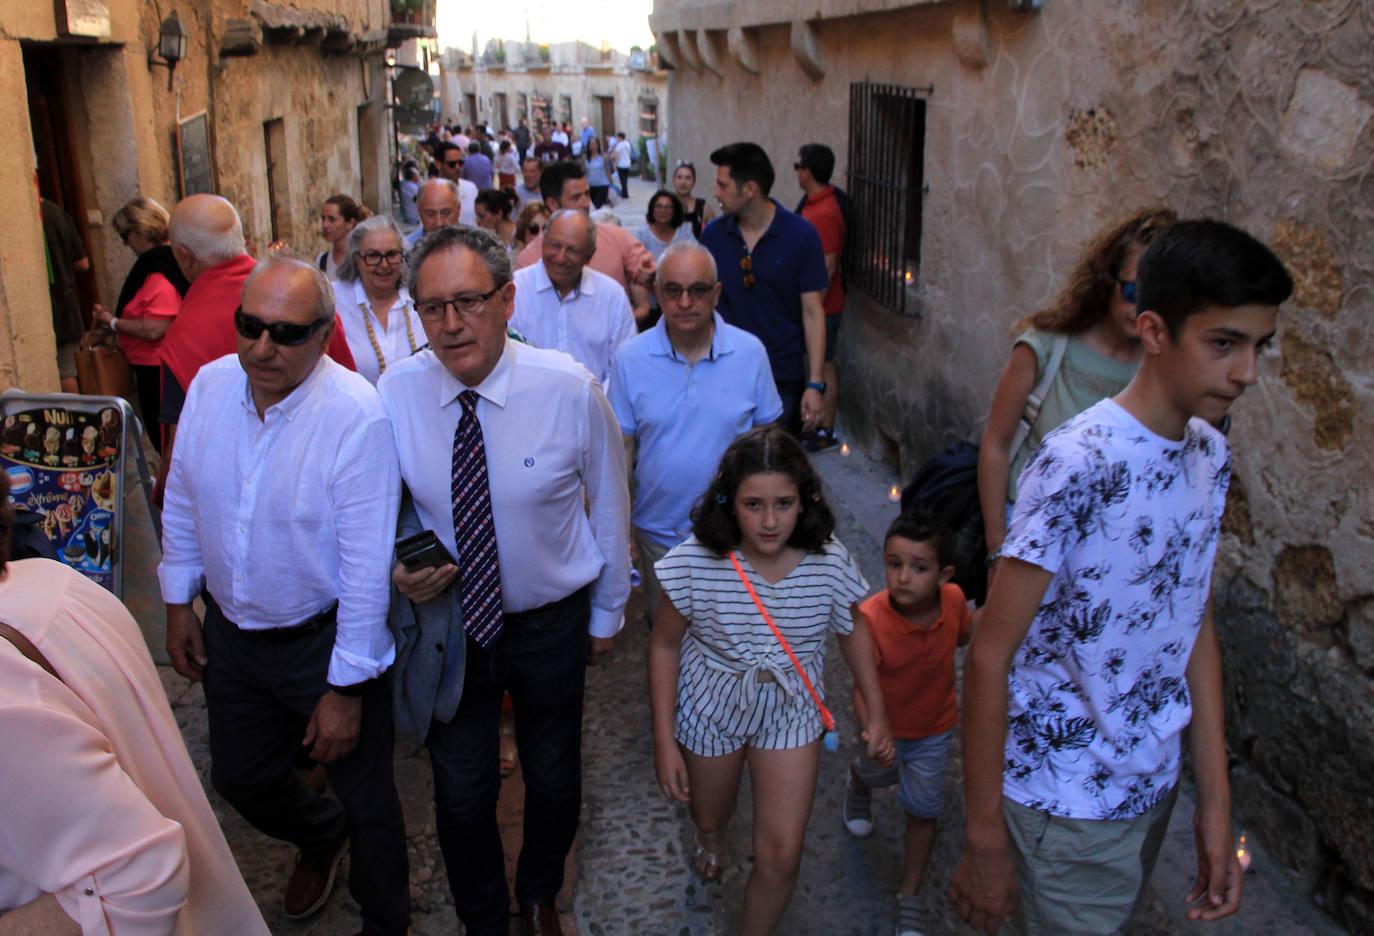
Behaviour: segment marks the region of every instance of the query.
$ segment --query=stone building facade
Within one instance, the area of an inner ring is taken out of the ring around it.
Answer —
[[[525,118],[533,129],[544,119],[572,123],[577,132],[584,117],[603,139],[610,133],[623,132],[636,147],[641,139],[661,142],[667,139],[667,75],[654,56],[642,51],[601,50],[580,41],[545,45],[513,41],[495,41],[480,53],[448,48],[441,59],[441,112],[445,119],[464,125],[486,122],[498,130],[516,126]]]
[[[835,181],[854,190],[888,158],[903,167],[903,197],[882,218],[852,218],[852,226],[897,276],[897,288],[880,295],[852,288],[840,353],[843,420],[859,443],[899,464],[904,474],[954,438],[977,440],[1016,320],[1052,300],[1086,239],[1115,216],[1151,203],[1166,203],[1186,216],[1218,216],[1270,242],[1295,274],[1297,295],[1283,308],[1277,347],[1262,360],[1260,380],[1233,413],[1234,478],[1216,579],[1218,617],[1226,651],[1228,724],[1237,819],[1289,867],[1309,892],[1355,931],[1374,932],[1374,377],[1374,96],[1374,22],[1358,3],[1173,0],[1169,3],[822,0],[802,7],[784,0],[657,0],[652,20],[660,55],[673,65],[671,107],[677,154],[705,165],[711,148],[736,139],[753,139],[770,150],[781,177],[774,195],[788,207],[800,196],[790,166],[801,143],[827,141],[839,157]]]
[[[126,200],[142,193],[171,208],[184,193],[204,189],[224,195],[238,207],[250,245],[260,252],[277,239],[305,252],[319,248],[317,217],[322,200],[335,192],[349,193],[379,210],[390,210],[391,190],[386,49],[418,36],[434,36],[432,3],[404,23],[393,22],[389,0],[214,0],[194,3],[187,0],[58,0],[54,3],[0,4],[0,123],[9,135],[0,152],[0,200],[11,206],[33,205],[35,184],[74,216],[92,259],[93,272],[81,285],[83,304],[98,300],[111,307],[134,256],[118,240],[108,221]],[[57,387],[41,228],[35,211],[19,210],[0,232],[0,385],[47,391]],[[161,25],[175,14],[186,35],[186,53],[170,73],[157,52]]]

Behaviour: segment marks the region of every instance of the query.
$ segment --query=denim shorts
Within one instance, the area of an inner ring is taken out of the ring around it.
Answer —
[[[898,802],[907,813],[918,818],[939,818],[942,808],[943,790],[947,772],[950,744],[954,733],[953,729],[939,734],[917,739],[896,739],[896,759],[892,767],[885,769],[862,754],[855,762],[854,770],[861,781],[873,788],[899,786]]]

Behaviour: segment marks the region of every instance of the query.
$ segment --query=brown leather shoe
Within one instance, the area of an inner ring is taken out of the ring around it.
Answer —
[[[347,835],[332,845],[303,850],[298,854],[297,864],[288,881],[284,897],[284,912],[286,917],[293,920],[306,918],[318,912],[326,902],[332,890],[338,866],[347,852],[348,840]]]
[[[555,903],[551,900],[522,906],[521,915],[521,936],[562,936],[563,933]]]

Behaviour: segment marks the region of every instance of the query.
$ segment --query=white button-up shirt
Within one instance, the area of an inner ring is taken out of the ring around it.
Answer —
[[[580,283],[565,297],[560,297],[542,261],[515,272],[515,312],[510,325],[534,346],[566,352],[590,371],[604,387],[608,387],[616,348],[638,333],[625,289],[608,276],[584,266]]]
[[[524,612],[557,601],[590,584],[590,634],[611,637],[620,630],[630,587],[628,528],[630,509],[621,436],[607,398],[584,368],[563,354],[508,341],[499,363],[474,390],[479,394],[476,411],[483,433],[505,613]],[[457,556],[451,501],[453,442],[462,408],[457,396],[467,388],[428,349],[389,368],[377,387],[394,431],[403,479],[413,498],[421,521]]]
[[[365,380],[325,356],[302,384],[259,419],[247,378],[235,354],[205,365],[190,385],[180,422],[165,495],[163,557],[158,570],[163,599],[170,604],[189,604],[204,586],[239,629],[254,630],[296,626],[338,601],[337,632],[327,678],[332,685],[351,685],[379,675],[394,661],[394,643],[387,626],[392,552],[400,497],[400,481],[393,437],[375,390]]]
[[[428,343],[421,321],[415,312],[408,291],[402,286],[397,298],[388,311],[386,328],[381,327],[360,279],[351,283],[335,282],[336,310],[358,372],[375,386],[383,370],[382,359],[390,366],[414,353]],[[374,347],[368,332],[369,321],[378,345]],[[382,360],[378,356],[379,348]]]

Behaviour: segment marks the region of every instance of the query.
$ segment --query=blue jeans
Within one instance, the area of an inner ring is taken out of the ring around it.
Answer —
[[[437,829],[457,912],[471,936],[508,935],[509,891],[506,883],[504,854],[496,814],[501,781],[498,762],[500,713],[503,694],[509,691],[513,700],[517,746],[525,785],[523,841],[516,869],[515,892],[521,906],[555,899],[563,884],[565,863],[578,827],[581,798],[581,731],[590,606],[587,587],[568,597],[528,613],[505,615],[502,636],[487,650],[468,639],[464,692],[453,721],[433,723],[428,742],[434,774]]]

